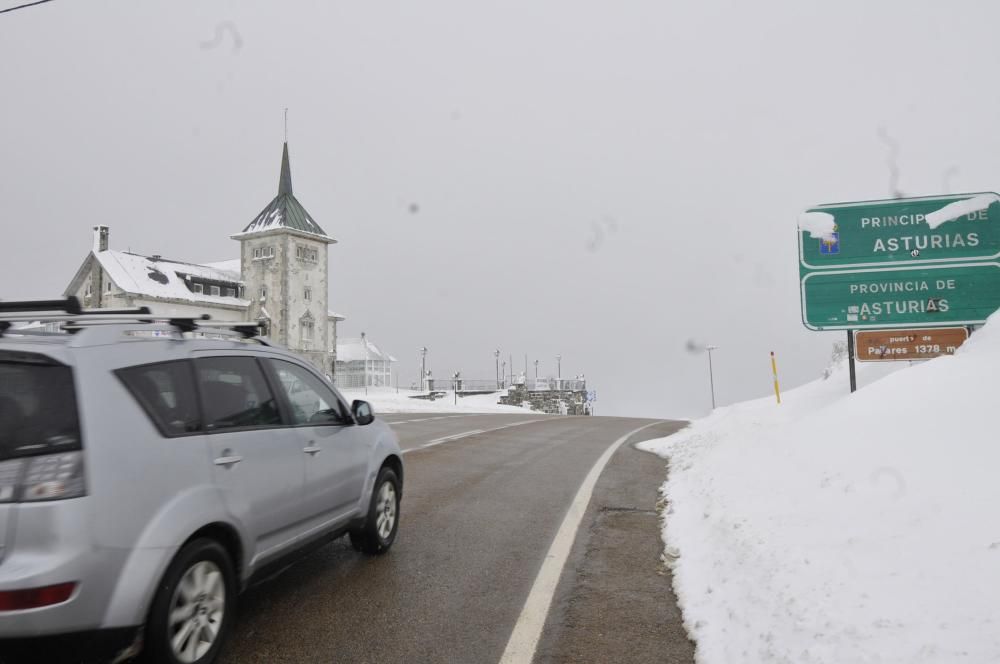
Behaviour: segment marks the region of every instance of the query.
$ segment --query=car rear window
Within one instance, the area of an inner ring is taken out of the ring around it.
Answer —
[[[23,353],[0,353],[0,459],[48,454],[81,449],[82,445],[72,369],[42,355]]]
[[[171,361],[119,369],[116,373],[164,436],[174,436],[201,431],[201,424],[191,367],[187,361]]]

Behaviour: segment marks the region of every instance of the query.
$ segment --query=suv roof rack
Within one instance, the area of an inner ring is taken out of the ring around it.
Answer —
[[[146,305],[132,309],[109,309],[83,310],[77,297],[69,296],[62,300],[38,300],[5,302],[0,300],[0,314],[25,313],[60,312],[75,316],[85,313],[89,314],[112,315],[150,315],[150,310]]]
[[[193,317],[161,316],[153,315],[147,305],[131,309],[83,309],[77,297],[69,296],[62,300],[44,300],[0,302],[0,337],[11,330],[14,321],[61,322],[67,323],[64,329],[71,332],[77,332],[87,326],[104,324],[145,323],[165,323],[177,329],[180,333],[193,332],[199,329],[226,330],[234,332],[245,339],[254,339],[264,345],[271,345],[259,335],[264,324],[257,322],[240,322],[212,321],[209,314]]]

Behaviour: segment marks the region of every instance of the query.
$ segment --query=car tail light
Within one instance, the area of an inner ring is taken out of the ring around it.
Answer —
[[[37,588],[5,591],[0,591],[0,612],[33,609],[63,603],[71,597],[77,585],[75,582],[71,582]]]
[[[86,494],[83,473],[83,457],[81,452],[77,451],[16,459],[0,462],[0,503],[8,502],[31,502],[64,499],[80,497]]]

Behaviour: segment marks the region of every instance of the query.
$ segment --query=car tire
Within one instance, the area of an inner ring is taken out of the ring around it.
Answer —
[[[236,610],[236,579],[233,564],[227,551],[216,541],[209,539],[197,539],[184,546],[171,563],[160,584],[147,621],[143,660],[157,664],[209,664],[215,660],[228,633]]]
[[[384,554],[393,545],[399,526],[400,487],[397,476],[391,468],[382,467],[376,479],[365,524],[362,528],[350,531],[349,535],[352,547],[359,551],[371,555]]]

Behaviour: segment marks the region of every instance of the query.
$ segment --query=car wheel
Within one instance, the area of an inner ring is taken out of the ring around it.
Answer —
[[[376,478],[368,513],[364,527],[349,533],[352,546],[357,550],[371,555],[382,554],[390,548],[397,534],[399,523],[400,490],[397,476],[391,468],[383,467]]]
[[[185,546],[174,559],[163,578],[152,606],[146,628],[146,659],[157,664],[209,664],[215,660],[231,624],[236,609],[236,585],[232,561],[224,548],[212,539],[198,539]]]

